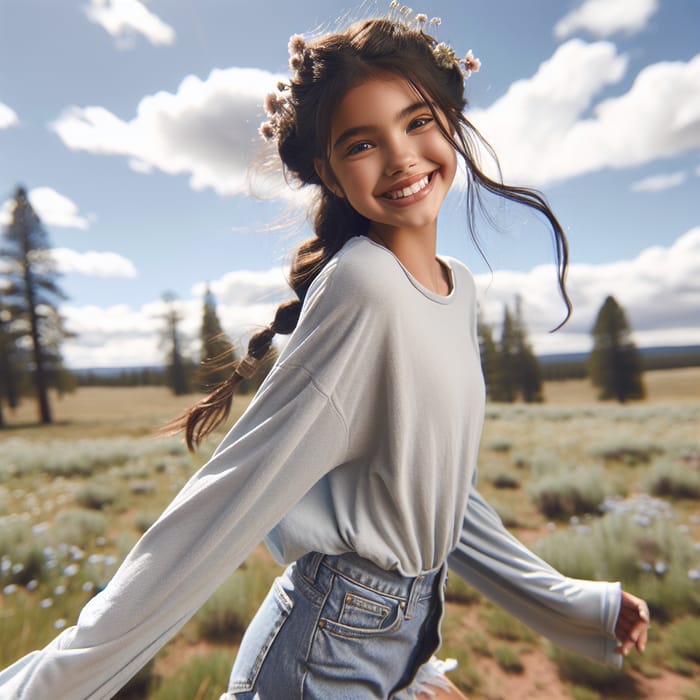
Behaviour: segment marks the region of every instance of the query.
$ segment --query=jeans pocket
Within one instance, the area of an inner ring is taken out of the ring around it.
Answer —
[[[352,581],[336,574],[332,586],[332,593],[328,596],[318,626],[332,634],[345,637],[369,637],[386,634],[400,629],[403,619],[403,613],[400,600],[356,584]]]
[[[266,598],[244,634],[239,651],[234,663],[229,684],[229,693],[252,691],[264,661],[272,645],[293,608],[293,602],[277,579],[274,583]]]

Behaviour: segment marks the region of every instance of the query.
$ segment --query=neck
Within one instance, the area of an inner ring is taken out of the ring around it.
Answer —
[[[436,258],[437,230],[435,226],[426,229],[406,231],[370,224],[368,235],[372,240],[390,250],[401,262],[408,271],[425,287],[437,293],[445,295],[449,293],[449,285],[446,272]]]

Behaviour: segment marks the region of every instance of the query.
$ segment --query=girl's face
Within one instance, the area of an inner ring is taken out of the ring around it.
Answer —
[[[398,232],[428,231],[434,235],[439,211],[456,173],[456,153],[441,132],[429,107],[404,79],[388,77],[368,80],[347,92],[332,116],[329,164],[317,161],[317,169],[325,184],[337,195],[347,198],[354,209],[370,220],[370,231],[394,235]]]

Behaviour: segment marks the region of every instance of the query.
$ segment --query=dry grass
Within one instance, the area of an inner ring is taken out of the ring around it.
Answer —
[[[644,376],[647,398],[643,403],[697,401],[700,397],[700,367],[692,367],[646,372]],[[544,391],[545,401],[551,404],[578,405],[592,403],[597,403],[597,397],[596,390],[587,379],[576,380],[556,381],[545,382]]]

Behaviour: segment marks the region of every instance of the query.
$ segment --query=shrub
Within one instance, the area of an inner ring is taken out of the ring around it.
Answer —
[[[497,438],[490,443],[488,447],[491,451],[499,453],[503,453],[508,452],[512,449],[513,445],[511,440],[506,438]]]
[[[53,528],[53,536],[55,541],[77,546],[83,549],[87,549],[94,543],[96,539],[104,534],[106,530],[106,517],[101,513],[77,509],[72,509],[58,513]]]
[[[647,497],[619,502],[603,517],[583,526],[578,525],[544,538],[536,547],[538,554],[568,576],[590,579],[619,580],[629,589],[647,600],[653,615],[668,619],[689,611],[700,610],[700,589],[689,573],[695,565],[697,554],[687,533],[677,527],[664,503]]]
[[[492,478],[492,483],[496,489],[517,489],[520,487],[520,483],[517,478],[509,474],[505,473],[500,473]]]
[[[195,698],[218,698],[227,688],[233,658],[231,653],[226,651],[209,651],[204,654],[200,654],[194,657],[184,666],[178,669],[171,677],[164,679],[155,692],[149,695],[150,700],[191,700]]]
[[[634,686],[634,682],[622,671],[600,664],[576,654],[553,646],[551,655],[557,666],[560,677],[578,685],[591,687],[598,690],[619,689],[626,687]],[[629,697],[637,697],[636,694]]]
[[[470,605],[478,602],[482,600],[482,596],[478,591],[455,574],[449,574],[445,595],[446,601],[458,603],[465,605]]]
[[[700,664],[700,619],[694,618],[686,618],[674,624],[670,630],[669,641],[670,646],[673,652],[684,658]]]
[[[535,641],[536,637],[535,633],[518,620],[502,609],[493,607],[485,610],[480,614],[488,632],[499,639],[510,641],[524,641],[531,642]]]
[[[148,511],[138,511],[134,516],[134,527],[141,533],[145,533],[157,519],[159,517],[159,513]]]
[[[665,461],[655,463],[645,479],[646,489],[655,496],[668,496],[674,498],[700,499],[700,472],[681,464]]]
[[[508,673],[518,674],[523,673],[524,667],[516,651],[511,646],[500,646],[493,649],[493,656],[501,668]]]
[[[620,462],[632,466],[650,462],[653,457],[664,452],[663,448],[644,439],[624,437],[602,442],[590,448],[589,453],[593,456],[608,461]]]
[[[264,566],[252,561],[246,566],[238,569],[210,598],[195,616],[201,636],[211,641],[229,641],[240,637],[265,597],[274,578],[274,569],[269,566]]]
[[[75,498],[78,504],[86,508],[100,510],[106,507],[110,507],[118,510],[122,505],[124,501],[124,488],[118,483],[109,479],[96,477],[85,484],[76,492]]]
[[[556,519],[566,519],[576,515],[580,515],[597,511],[606,498],[606,489],[602,471],[598,469],[590,469],[578,468],[570,472],[561,471],[555,474],[549,474],[538,479],[531,483],[528,490],[532,499],[540,510],[547,518]]]

